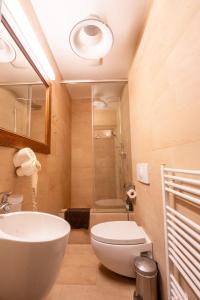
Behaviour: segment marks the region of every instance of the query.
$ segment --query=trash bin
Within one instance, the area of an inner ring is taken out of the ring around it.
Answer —
[[[157,270],[157,266],[156,262],[152,259],[147,257],[136,257],[134,261],[136,273],[136,290],[134,294],[134,300],[157,300],[157,275],[158,271]]]

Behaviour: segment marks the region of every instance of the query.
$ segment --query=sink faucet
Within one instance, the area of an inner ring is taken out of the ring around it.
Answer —
[[[11,196],[12,192],[1,192],[0,195],[1,193],[2,197],[0,201],[0,211],[2,211],[4,213],[8,213],[10,210],[8,199],[8,198],[10,194]]]

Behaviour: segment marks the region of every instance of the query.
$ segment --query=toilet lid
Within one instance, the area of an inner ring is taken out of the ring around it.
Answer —
[[[109,222],[101,223],[96,225],[91,228],[91,234],[92,238],[100,242],[111,244],[126,245],[130,245],[143,244],[146,242],[145,233],[142,228],[138,226],[135,222],[131,221],[112,221],[114,222]]]

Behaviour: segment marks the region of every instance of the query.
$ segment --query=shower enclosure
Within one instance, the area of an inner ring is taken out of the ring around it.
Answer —
[[[100,83],[93,85],[92,90],[93,129],[93,141],[94,173],[94,209],[101,211],[111,211],[115,210],[120,211],[124,211],[126,202],[126,188],[131,184],[132,180],[131,153],[129,114],[129,109],[128,88],[126,84],[122,83]]]

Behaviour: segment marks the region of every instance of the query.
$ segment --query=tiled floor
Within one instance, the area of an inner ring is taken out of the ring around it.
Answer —
[[[44,300],[133,300],[134,280],[123,277],[111,272],[100,265],[90,245],[88,244],[69,244],[66,249],[66,253],[62,267],[56,283],[48,296]]]

